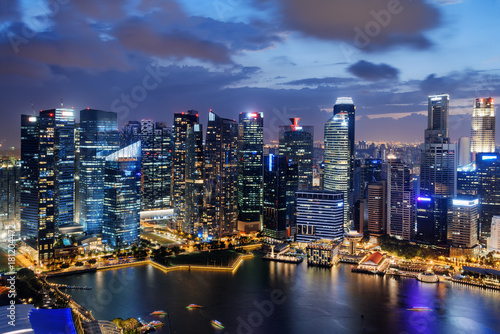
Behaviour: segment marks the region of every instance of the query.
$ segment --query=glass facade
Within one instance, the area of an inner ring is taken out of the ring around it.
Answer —
[[[200,236],[207,235],[207,228],[203,218],[204,206],[204,168],[203,133],[201,124],[195,124],[187,129],[186,144],[186,193],[185,198],[186,204],[185,217],[185,221],[182,227],[183,231],[194,236]]]
[[[480,199],[480,237],[483,244],[490,235],[491,229],[491,223],[493,216],[500,215],[500,154],[496,153],[478,153],[476,156],[476,162],[478,177],[478,195]]]
[[[472,117],[471,146],[471,151],[474,158],[477,153],[490,153],[495,152],[495,120],[494,99],[490,97],[491,98],[479,98],[475,99]]]
[[[413,189],[411,168],[408,164],[404,163],[399,159],[390,159],[388,163],[387,182],[388,188],[387,193],[388,197],[387,202],[388,207],[387,214],[387,230],[389,235],[397,237],[404,240],[413,240],[415,235],[416,211],[416,202],[415,193]]]

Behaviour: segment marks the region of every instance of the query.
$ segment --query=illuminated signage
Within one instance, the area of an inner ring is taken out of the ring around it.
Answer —
[[[498,156],[496,155],[485,155],[480,158],[483,160],[491,160],[498,159]]]
[[[428,197],[418,197],[417,200],[419,201],[423,201],[428,202],[432,201],[432,199]]]
[[[72,111],[63,111],[62,114],[62,116],[68,117],[72,117],[74,116],[74,112]]]
[[[37,118],[35,117],[30,117],[28,118],[29,122],[36,122],[37,120]]]
[[[479,201],[478,199],[470,200],[464,200],[454,199],[453,201],[453,205],[456,206],[466,206],[468,207],[476,205],[480,202]]]

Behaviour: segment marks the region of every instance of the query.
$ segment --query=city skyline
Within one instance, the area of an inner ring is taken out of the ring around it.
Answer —
[[[475,98],[498,96],[499,88],[498,57],[491,56],[497,47],[490,39],[498,24],[492,15],[499,3],[466,1],[360,2],[325,4],[315,0],[310,18],[305,14],[299,2],[225,2],[221,0],[204,4],[185,1],[145,2],[139,6],[129,2],[112,5],[87,0],[84,4],[57,2],[55,7],[47,7],[43,1],[18,1],[2,8],[3,25],[0,52],[4,60],[0,66],[3,82],[5,121],[0,126],[2,149],[19,146],[19,134],[11,130],[19,124],[19,115],[31,113],[31,101],[36,110],[53,108],[62,96],[66,106],[80,110],[88,107],[119,112],[119,128],[130,120],[152,119],[168,121],[175,112],[197,109],[205,127],[209,109],[217,110],[221,117],[236,119],[237,114],[248,111],[263,112],[269,117],[265,125],[266,141],[278,139],[279,125],[285,125],[290,117],[301,117],[303,123],[318,127],[329,118],[336,96],[352,96],[358,107],[357,140],[423,142],[420,129],[426,122],[425,99],[427,95],[445,92],[450,95],[450,140],[455,141],[462,136],[470,136],[470,123]],[[491,51],[485,55],[474,51],[481,45],[488,45]],[[341,17],[324,17],[326,12],[343,13]],[[462,57],[445,57],[449,52],[459,53]],[[459,25],[467,19],[467,29]],[[393,131],[382,131],[386,124]],[[266,23],[272,16],[273,24]],[[322,137],[315,132],[316,140]]]

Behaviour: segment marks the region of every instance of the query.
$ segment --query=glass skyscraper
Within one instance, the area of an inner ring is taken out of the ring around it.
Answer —
[[[80,111],[80,162],[79,170],[80,208],[80,222],[88,235],[102,234],[103,218],[104,190],[105,168],[105,159],[112,153],[117,151],[119,147],[119,134],[117,128],[117,113],[91,109],[85,109]]]
[[[239,225],[242,225],[241,229],[261,230],[261,216],[263,189],[263,112],[249,112],[247,113],[240,113],[239,121],[238,177],[238,215]]]
[[[238,214],[237,208],[238,198],[237,186],[238,178],[238,123],[234,120],[222,118],[213,112],[209,111],[207,130],[206,135],[205,158],[205,202],[207,225],[207,236],[221,236],[225,233],[231,233],[235,231],[237,226]]]
[[[500,215],[500,153],[478,153],[476,156],[476,161],[478,180],[478,195],[480,202],[480,239],[483,244],[490,235],[492,218],[496,215]]]
[[[495,152],[495,120],[494,99],[490,97],[491,98],[477,98],[474,105],[472,117],[471,147],[471,151],[474,159],[477,153],[490,153]]]
[[[290,126],[280,126],[279,143],[279,155],[288,157],[292,162],[296,163],[298,167],[299,183],[299,190],[312,190],[313,184],[313,156],[314,126],[302,126],[298,124],[300,119],[301,118],[289,118],[292,123]]]
[[[7,230],[4,226],[13,224],[17,227],[20,222],[20,171],[21,167],[20,162],[13,157],[0,158],[0,229]]]
[[[324,134],[325,149],[324,156],[324,190],[342,192],[344,196],[344,221],[347,225],[350,220],[350,210],[352,203],[352,192],[354,185],[354,180],[353,176],[354,168],[354,161],[353,156],[354,142],[353,140],[354,130],[349,128],[354,125],[354,113],[355,107],[350,98],[339,98],[334,108],[334,114],[325,125]]]
[[[195,124],[188,128],[186,139],[186,173],[185,184],[186,190],[185,199],[186,203],[185,216],[185,221],[181,228],[184,232],[195,236],[202,237],[207,234],[207,229],[203,219],[204,205],[204,163],[203,140],[202,124]]]
[[[105,157],[104,180],[104,195],[103,216],[102,237],[103,243],[113,248],[127,247],[139,241],[140,211],[141,171],[140,159],[141,157],[141,143],[140,141],[119,150]]]

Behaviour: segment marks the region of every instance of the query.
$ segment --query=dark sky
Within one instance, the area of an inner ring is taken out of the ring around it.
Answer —
[[[289,117],[302,117],[302,125],[315,125],[316,139],[322,139],[324,122],[330,117],[335,99],[340,96],[352,96],[357,107],[356,138],[362,140],[419,142],[426,126],[427,94],[448,93],[451,99],[450,134],[453,139],[470,134],[470,116],[474,97],[497,97],[500,90],[500,46],[498,41],[500,2],[492,0],[475,1],[469,0],[371,0],[219,0],[201,1],[147,0],[108,1],[94,0],[10,0],[0,2],[0,79],[1,102],[0,143],[4,147],[19,146],[20,114],[32,112],[30,102],[37,110],[58,107],[63,96],[65,106],[80,110],[88,107],[119,112],[120,126],[127,121],[148,118],[172,124],[174,112],[196,109],[205,123],[210,108],[223,117],[238,119],[238,113],[252,110],[264,112],[265,139],[276,139],[279,125],[287,124]]]

